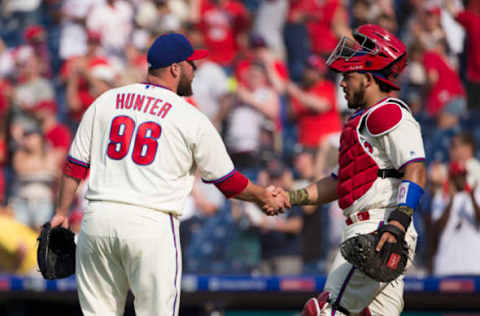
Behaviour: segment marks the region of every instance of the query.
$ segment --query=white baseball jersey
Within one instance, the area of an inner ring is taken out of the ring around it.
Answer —
[[[203,180],[212,181],[223,178],[232,172],[234,167],[220,136],[207,117],[172,91],[160,86],[138,83],[110,90],[98,97],[85,113],[70,149],[70,159],[79,164],[91,167],[86,198],[90,201],[111,201],[141,206],[180,215],[185,201],[193,186],[195,169],[198,165]]]
[[[419,125],[401,100],[390,98],[386,98],[365,111],[353,115],[352,119],[360,114],[365,123],[357,125],[358,141],[364,150],[375,162],[380,169],[391,169],[402,170],[409,163],[417,161],[423,161],[425,157]],[[337,253],[327,278],[325,288],[330,294],[330,299],[348,310],[353,314],[360,313],[367,305],[372,315],[399,315],[403,309],[403,276],[390,283],[381,283],[369,278],[360,272],[344,259],[340,252]],[[343,211],[345,216],[349,217],[353,223],[347,225],[343,233],[343,241],[358,234],[369,233],[378,229],[380,223],[386,219],[398,203],[397,198],[398,188],[402,180],[395,178],[384,178],[376,177],[371,187]],[[413,223],[408,229],[405,238],[409,248],[409,257],[413,260],[417,236]],[[325,315],[333,315],[329,306],[325,308]],[[358,214],[368,211],[368,218],[362,217]],[[336,311],[335,316],[344,316],[342,312]],[[333,173],[334,178],[339,173],[337,168]],[[358,170],[354,170],[356,174],[362,174]],[[351,151],[344,154],[350,155]]]
[[[392,101],[401,102],[399,99],[387,98],[360,114],[367,119],[365,119],[366,124],[358,129],[359,142],[367,153],[371,156],[380,169],[392,169],[401,170],[408,164],[415,161],[425,161],[425,155],[423,141],[421,135],[420,126],[408,109],[405,107],[397,105],[401,112],[401,118],[395,124],[375,136],[369,128],[369,119],[372,113],[381,107],[386,104],[391,104]],[[400,179],[392,178],[382,178],[378,177],[373,184],[365,194],[359,198],[350,206],[343,210],[346,217],[357,212],[374,209],[382,209],[396,207],[397,203],[397,196]],[[338,166],[333,172],[334,177],[338,175]]]
[[[437,251],[434,258],[434,275],[475,275],[480,273],[480,265],[478,264],[480,257],[480,235],[478,229],[478,221],[476,217],[473,202],[469,193],[462,191],[457,193],[452,197],[446,196],[441,192],[437,192],[433,198],[432,209],[432,221],[438,221],[445,211],[450,199],[453,199],[449,216],[446,225],[441,233]],[[476,201],[480,201],[480,190],[475,190],[475,197]],[[469,245],[467,248],[460,245]]]

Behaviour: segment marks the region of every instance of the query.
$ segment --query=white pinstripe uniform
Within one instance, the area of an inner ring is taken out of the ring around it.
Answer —
[[[367,120],[366,124],[360,125],[358,130],[359,142],[367,153],[374,159],[380,169],[393,169],[400,170],[409,163],[415,161],[424,161],[425,155],[419,125],[413,117],[408,108],[403,102],[397,99],[387,98],[368,109],[360,115]],[[329,273],[324,290],[330,292],[330,299],[332,303],[336,303],[347,309],[352,314],[360,313],[367,305],[372,315],[381,316],[389,316],[400,315],[404,305],[403,298],[403,276],[388,284],[375,281],[356,269],[338,252]],[[344,214],[353,223],[347,226],[343,234],[343,241],[358,234],[374,232],[396,207],[399,184],[401,180],[396,178],[382,178],[378,177],[368,191],[351,205],[343,210]],[[372,135],[368,129],[368,117],[371,113],[385,104],[392,104],[392,100],[401,110],[401,120],[394,126],[378,135]],[[417,236],[413,222],[407,231],[405,238],[410,250],[409,256],[413,260]],[[333,315],[330,308],[323,315]],[[338,173],[338,168],[332,174],[335,178]],[[337,310],[334,315],[345,315]],[[368,212],[368,219],[364,220],[366,212]]]
[[[70,150],[69,161],[91,169],[86,197],[90,203],[85,212],[78,240],[76,270],[80,303],[85,316],[95,315],[110,316],[123,314],[127,291],[131,289],[135,297],[134,303],[137,315],[178,315],[180,284],[182,270],[177,217],[181,214],[186,198],[193,186],[195,171],[198,165],[202,179],[209,182],[228,177],[234,169],[233,164],[217,131],[205,116],[172,91],[162,87],[149,84],[134,84],[107,91],[92,104],[83,117]]]

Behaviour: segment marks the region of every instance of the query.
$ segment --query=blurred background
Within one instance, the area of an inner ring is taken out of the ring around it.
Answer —
[[[199,61],[193,86],[194,96],[187,100],[208,116],[221,133],[237,169],[262,186],[273,184],[289,189],[299,188],[327,175],[336,164],[341,126],[349,113],[338,85],[339,77],[326,69],[325,60],[343,35],[351,37],[351,30],[360,24],[375,23],[397,35],[408,46],[409,62],[400,79],[402,90],[394,95],[407,102],[421,125],[427,157],[429,182],[414,220],[419,236],[414,267],[409,270],[406,282],[406,315],[480,315],[480,150],[480,30],[480,0],[72,0],[2,0],[0,9],[0,315],[81,315],[76,297],[74,278],[46,283],[36,269],[36,240],[40,226],[52,217],[57,184],[66,153],[82,115],[96,97],[108,89],[130,83],[143,81],[147,66],[145,52],[155,37],[166,32],[182,32],[196,47],[210,50],[209,59]],[[298,315],[304,302],[312,295],[321,291],[334,253],[340,241],[345,219],[337,204],[297,207],[278,217],[265,217],[254,204],[226,200],[214,186],[197,181],[185,208],[181,226],[184,272],[181,315]],[[78,232],[86,203],[83,184],[70,214],[72,229]],[[130,300],[125,315],[134,315]]]

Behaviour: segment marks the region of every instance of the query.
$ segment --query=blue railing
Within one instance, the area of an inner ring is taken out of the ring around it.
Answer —
[[[326,277],[299,276],[291,277],[287,276],[271,277],[229,276],[212,276],[184,275],[182,281],[182,290],[185,292],[277,292],[282,291],[289,292],[318,292],[322,290],[325,284]],[[480,293],[480,276],[457,276],[453,277],[405,277],[405,289],[406,293],[423,292],[454,293]],[[76,290],[76,282],[74,277],[52,281],[48,281],[38,277],[21,277],[9,275],[0,275],[0,292],[13,291],[36,291],[40,292],[45,291],[67,292]]]

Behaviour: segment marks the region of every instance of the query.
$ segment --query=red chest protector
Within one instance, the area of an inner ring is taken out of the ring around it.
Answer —
[[[365,111],[351,117],[344,127],[341,134],[340,143],[338,181],[337,191],[339,206],[344,209],[350,206],[367,192],[377,178],[379,167],[373,158],[365,151],[364,147],[360,144],[359,137],[357,130],[358,126],[363,120]]]

